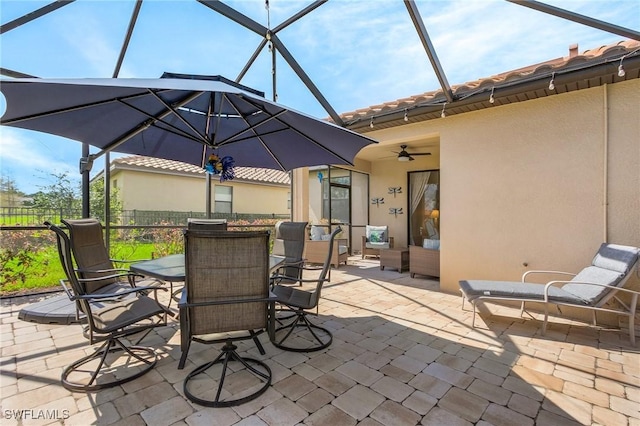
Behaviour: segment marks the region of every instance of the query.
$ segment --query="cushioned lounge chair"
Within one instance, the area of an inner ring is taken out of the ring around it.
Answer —
[[[549,305],[577,307],[591,309],[593,313],[593,325],[596,325],[596,311],[607,312],[628,317],[630,342],[635,345],[634,320],[639,292],[623,287],[638,266],[639,249],[635,247],[611,244],[602,244],[590,265],[577,274],[555,271],[529,271],[524,274],[521,282],[474,280],[462,280],[459,284],[464,300],[468,300],[473,306],[473,314],[472,328],[475,324],[476,302],[481,301],[504,300],[521,301],[521,315],[526,302],[544,302],[544,319],[542,333],[546,331]],[[526,282],[527,278],[537,273],[571,276],[571,280],[554,280],[543,284]],[[631,301],[623,301],[627,297]]]

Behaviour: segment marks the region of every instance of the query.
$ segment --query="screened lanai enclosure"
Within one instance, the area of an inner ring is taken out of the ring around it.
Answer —
[[[594,17],[588,15],[589,5],[581,5],[583,12],[574,10],[571,2],[546,3],[528,0],[508,0],[491,2],[497,13],[486,14],[479,3],[438,2],[405,0],[392,2],[348,2],[324,0],[309,2],[191,0],[176,2],[128,1],[112,5],[94,25],[117,33],[118,47],[99,51],[100,59],[92,58],[95,69],[80,68],[77,60],[68,60],[72,53],[56,46],[65,36],[77,45],[92,41],[97,55],[100,42],[83,34],[89,29],[74,14],[98,7],[97,3],[69,0],[49,2],[14,2],[10,8],[3,4],[3,21],[0,30],[4,50],[0,76],[13,79],[54,76],[127,78],[134,76],[158,78],[164,71],[206,75],[223,75],[234,83],[259,88],[274,102],[281,102],[319,119],[327,119],[337,126],[363,133],[373,129],[383,129],[395,121],[413,122],[473,110],[481,97],[484,101],[503,92],[502,103],[514,102],[510,81],[464,93],[453,90],[450,81],[471,81],[461,72],[470,65],[466,61],[482,63],[502,60],[517,53],[513,50],[497,53],[488,61],[472,55],[465,48],[470,39],[481,36],[472,32],[495,25],[505,25],[503,35],[514,29],[502,18],[507,12],[544,19],[551,25],[560,22],[572,29],[584,27],[619,37],[640,40],[640,31],[609,22],[606,16]],[[369,223],[369,209],[381,207],[371,203],[372,193],[368,174],[325,163],[309,172],[310,216],[313,220],[352,224],[351,238],[359,238],[359,228]],[[405,213],[410,244],[420,245],[420,240],[437,240],[439,233],[439,170],[429,170],[409,175],[406,190],[412,194]],[[92,140],[81,140],[83,149],[79,159],[83,183],[84,215],[89,216],[88,190],[92,163],[104,155],[108,166],[110,153],[117,153],[124,143],[92,153]],[[401,104],[369,109],[368,114],[349,116],[339,113],[421,92],[439,86],[438,96],[406,106]],[[51,37],[36,45],[24,44],[36,24],[64,32],[63,38],[50,29]],[[636,51],[614,59],[621,69],[638,61],[640,54]],[[366,36],[347,40],[347,27],[364,28]],[[161,24],[172,18],[184,31],[166,31]],[[533,45],[513,39],[513,49],[533,49]],[[485,22],[484,26],[471,26],[465,15]],[[542,76],[562,84],[563,73]],[[45,62],[45,51],[55,51],[56,60]],[[485,39],[484,44],[488,51],[499,40]],[[447,15],[432,19],[436,9],[448,11]],[[479,75],[488,75],[498,71],[487,66]],[[104,174],[108,195],[109,169],[106,165]],[[540,35],[529,34],[528,39],[547,38],[540,30]],[[186,21],[179,21],[187,11],[194,14]],[[380,47],[375,54],[365,50],[369,46]],[[371,150],[370,157],[389,153]],[[382,55],[393,51],[398,52],[391,59]],[[529,90],[532,94],[537,90],[532,79]],[[70,28],[75,28],[76,33],[65,33]],[[458,40],[448,34],[458,34]]]

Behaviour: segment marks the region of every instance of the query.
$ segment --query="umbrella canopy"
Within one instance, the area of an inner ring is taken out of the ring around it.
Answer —
[[[0,90],[6,99],[7,110],[0,120],[0,124],[48,133],[80,141],[101,149],[101,153],[112,151],[181,161],[204,167],[211,152],[220,157],[232,156],[236,166],[271,168],[287,171],[298,167],[327,164],[352,164],[354,157],[361,148],[376,141],[349,130],[293,110],[264,98],[262,93],[218,76],[208,77],[165,74],[165,79],[24,79],[2,80]]]

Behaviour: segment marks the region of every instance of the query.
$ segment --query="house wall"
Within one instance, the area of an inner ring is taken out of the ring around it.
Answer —
[[[204,212],[206,208],[205,180],[203,175],[194,177],[161,173],[153,173],[130,170],[119,170],[111,174],[112,183],[116,179],[124,210],[155,210]],[[288,201],[289,186],[265,185],[235,181],[221,183],[213,177],[212,182],[212,200],[215,185],[233,186],[233,213],[289,214]]]
[[[464,279],[519,280],[524,271],[534,269],[578,271],[590,263],[601,242],[640,246],[640,94],[640,78],[619,83],[461,114],[366,133],[380,142],[380,146],[421,141],[439,134],[439,147],[431,157],[417,157],[413,162],[399,163],[395,159],[372,161],[370,168],[370,197],[385,197],[385,203],[379,207],[369,205],[371,224],[388,224],[397,245],[407,245],[407,170],[440,169],[441,291],[459,293],[458,281]],[[406,212],[396,218],[388,213],[389,207],[402,207]],[[391,186],[402,186],[403,192],[394,198],[386,189]],[[637,275],[631,278],[631,287],[640,287]]]

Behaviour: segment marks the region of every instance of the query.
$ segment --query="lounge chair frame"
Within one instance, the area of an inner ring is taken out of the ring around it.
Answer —
[[[627,317],[628,322],[630,343],[635,347],[635,318],[640,292],[623,287],[634,273],[640,276],[638,265],[639,261],[636,256],[636,261],[615,285],[610,285],[592,282],[570,280],[553,280],[539,285],[544,287],[541,296],[527,298],[510,296],[468,294],[462,287],[461,280],[462,306],[464,310],[465,300],[469,301],[473,307],[472,328],[475,327],[476,309],[477,302],[507,301],[516,301],[521,303],[520,310],[520,317],[524,314],[525,304],[531,302],[544,304],[544,318],[542,328],[542,335],[546,334],[549,312],[549,307],[553,305],[557,307],[559,311],[562,306],[588,309],[592,310],[592,325],[597,326],[597,312],[605,312]],[[599,287],[606,287],[610,290],[605,294],[594,304],[584,304],[572,303],[556,300],[550,294],[551,288],[565,285],[566,284],[576,284]],[[554,275],[570,277],[576,277],[577,274],[562,271],[544,270],[532,270],[524,273],[520,282],[531,284],[528,279],[533,276],[539,274]],[[626,303],[620,298],[622,294],[630,295],[630,302]],[[617,306],[604,306],[613,301]]]

